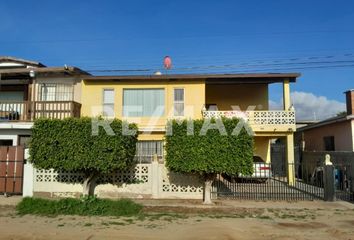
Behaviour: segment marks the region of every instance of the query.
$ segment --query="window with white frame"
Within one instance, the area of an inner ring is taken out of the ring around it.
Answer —
[[[42,83],[44,84],[39,84],[39,94],[38,99],[41,101],[73,101],[73,85],[71,84],[52,84]]]
[[[108,117],[114,117],[114,89],[103,89],[103,116]]]
[[[123,89],[123,117],[158,117],[164,115],[165,107],[165,93],[164,89]]]
[[[175,88],[174,91],[174,116],[184,116],[184,89],[182,88]]]

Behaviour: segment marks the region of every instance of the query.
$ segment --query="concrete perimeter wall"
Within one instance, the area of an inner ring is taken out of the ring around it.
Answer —
[[[149,164],[138,164],[131,170],[119,172],[115,174],[104,176],[99,179],[98,184],[95,189],[95,193],[98,197],[109,198],[137,198],[184,199],[201,199],[203,192],[203,183],[197,176],[193,175],[180,174],[169,172],[163,164],[155,162]],[[31,164],[26,164],[25,169],[24,181],[26,184],[24,187],[24,196],[66,197],[79,197],[82,191],[83,174],[72,172],[56,172],[52,170],[42,170],[33,168]]]

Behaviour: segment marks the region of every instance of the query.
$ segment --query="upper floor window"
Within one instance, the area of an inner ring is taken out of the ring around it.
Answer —
[[[184,116],[184,89],[182,88],[175,88],[174,91],[174,116]]]
[[[73,85],[71,84],[40,84],[39,87],[39,95],[38,99],[41,101],[72,101],[73,99]]]
[[[165,107],[165,96],[164,89],[123,89],[123,116],[128,117],[158,117],[164,115]]]
[[[103,92],[103,115],[107,117],[114,117],[114,90],[112,89],[104,89]]]

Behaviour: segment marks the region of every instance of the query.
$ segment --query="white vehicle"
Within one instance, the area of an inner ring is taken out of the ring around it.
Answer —
[[[272,175],[271,168],[271,164],[268,164],[263,161],[260,157],[254,155],[253,160],[253,173],[252,175],[248,175],[238,174],[238,176],[234,176],[232,177],[224,175],[222,176],[226,179],[230,181],[230,182],[247,180],[252,181],[266,182]]]
[[[252,175],[250,176],[242,176],[248,178],[265,179],[265,180],[271,177],[272,176],[271,169],[271,165],[264,162],[260,157],[256,156],[254,156],[254,170]]]

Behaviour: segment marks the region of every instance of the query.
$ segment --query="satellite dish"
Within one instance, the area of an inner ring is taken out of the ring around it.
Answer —
[[[163,65],[164,63],[164,68],[167,69],[171,69],[172,67],[172,61],[170,57],[169,56],[165,56],[164,58]]]

